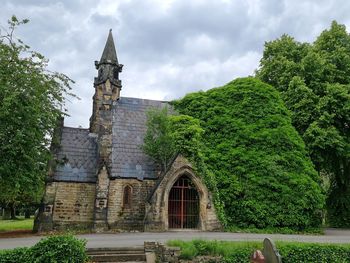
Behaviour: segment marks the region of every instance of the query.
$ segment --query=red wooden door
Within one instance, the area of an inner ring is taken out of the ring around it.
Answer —
[[[199,221],[199,196],[197,191],[194,185],[190,179],[186,176],[182,176],[176,181],[171,190],[169,195],[168,206],[168,210],[169,228],[178,228],[182,229],[187,228],[197,228]]]

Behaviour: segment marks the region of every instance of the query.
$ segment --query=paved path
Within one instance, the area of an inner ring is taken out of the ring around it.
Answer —
[[[261,234],[239,233],[215,232],[187,231],[152,233],[145,232],[139,233],[92,234],[78,235],[78,237],[87,239],[87,248],[106,247],[140,246],[142,246],[144,241],[152,241],[165,242],[172,239],[190,240],[195,238],[216,240],[235,241],[260,241],[262,242],[265,237],[269,237],[275,241],[279,240],[290,241],[326,243],[350,243],[350,230],[327,229],[324,235],[294,235],[272,234]],[[45,236],[30,236],[32,237],[12,238],[0,238],[0,249],[7,249],[26,246],[32,246]]]

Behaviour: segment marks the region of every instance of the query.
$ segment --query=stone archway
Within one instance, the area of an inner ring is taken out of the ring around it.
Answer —
[[[168,202],[168,227],[171,229],[195,229],[199,227],[199,223],[200,201],[198,192],[195,186],[190,178],[186,175],[182,175],[174,184],[171,189],[169,193]]]
[[[216,215],[214,206],[209,191],[200,177],[196,175],[190,163],[183,156],[178,155],[173,161],[165,174],[160,179],[147,199],[145,217],[145,231],[165,231],[176,228],[179,229],[196,229],[209,231],[214,230],[222,228],[221,227]],[[171,204],[171,200],[174,200],[174,186],[181,186],[181,182],[181,180],[184,187],[190,189],[195,189],[195,192],[191,190],[189,191],[195,196],[189,199],[196,203],[197,210],[193,209],[192,213],[195,219],[186,223],[185,217],[181,220],[175,219],[173,220],[177,220],[177,227],[170,221],[169,223],[169,217],[176,217],[176,214],[180,216],[185,216],[187,214],[186,208],[182,208],[182,212],[177,210],[179,213],[173,213],[174,209],[179,209],[175,206],[182,204],[180,203],[187,199],[182,198],[176,205]]]

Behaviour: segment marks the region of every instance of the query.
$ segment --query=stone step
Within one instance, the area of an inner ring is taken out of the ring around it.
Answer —
[[[92,262],[128,262],[132,261],[137,262],[144,262],[146,261],[146,257],[144,253],[142,254],[114,254],[94,255],[89,255]]]
[[[87,249],[87,253],[89,256],[92,262],[106,262],[104,263],[111,262],[146,262],[146,256],[144,251],[144,247],[110,247],[108,248],[91,248]]]
[[[110,249],[108,250],[87,250],[87,254],[90,255],[97,255],[114,254],[140,254],[144,253],[144,249],[132,250],[134,249]]]

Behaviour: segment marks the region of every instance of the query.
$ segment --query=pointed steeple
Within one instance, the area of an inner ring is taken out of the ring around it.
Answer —
[[[111,30],[110,30],[100,61],[95,61],[95,65],[98,72],[97,77],[95,77],[94,82],[95,93],[93,97],[93,111],[90,120],[90,132],[103,134],[103,136],[111,130],[112,120],[112,109],[114,104],[119,100],[122,87],[122,83],[119,78],[119,74],[122,70],[123,65],[118,62],[115,46]],[[103,152],[103,159],[109,159],[105,156],[109,149],[101,149],[100,152]]]
[[[100,61],[95,61],[95,65],[97,70],[98,70],[98,76],[95,80],[95,85],[98,85],[105,82],[109,79],[111,83],[121,88],[121,82],[119,79],[119,73],[123,71],[122,70],[123,65],[118,62],[116,50],[112,34],[112,29],[110,29],[108,37],[101,57]]]
[[[105,46],[103,53],[100,60],[99,64],[103,63],[107,63],[118,64],[118,61],[116,51],[112,34],[112,29],[110,29],[109,33]]]

